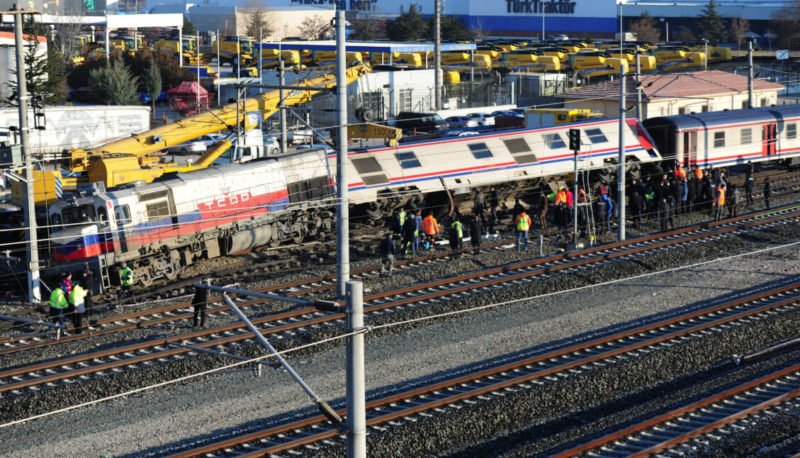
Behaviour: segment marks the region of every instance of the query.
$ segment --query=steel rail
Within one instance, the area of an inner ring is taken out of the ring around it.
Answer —
[[[800,363],[791,366],[684,406],[554,455],[554,458],[562,458],[571,457],[592,452],[593,456],[617,456],[621,452],[632,457],[647,457],[679,445],[752,415],[800,396]]]
[[[375,426],[477,397],[572,371],[661,346],[668,346],[689,336],[697,336],[714,329],[776,311],[800,306],[800,284],[794,284],[697,311],[685,313],[668,319],[579,343],[529,358],[457,377],[371,401],[367,405],[369,426]],[[228,451],[238,457],[251,457],[282,453],[301,447],[331,439],[342,434],[325,417],[319,415],[269,428],[175,454],[174,457],[217,456],[217,452]]]
[[[771,224],[797,216],[783,215],[772,217],[766,217],[740,225],[729,224],[718,227],[716,231],[705,230],[680,237],[675,235],[650,243],[634,243],[631,250],[623,250],[624,242],[595,248],[594,256],[582,256],[573,260],[564,255],[560,259],[560,264],[537,260],[508,265],[367,296],[364,301],[373,304],[365,306],[365,313],[371,313],[506,283],[600,262],[606,262],[640,253],[677,245],[738,230],[742,230],[744,226]],[[192,352],[188,348],[174,346],[186,342],[202,348],[210,348],[251,339],[241,323],[232,323],[227,325],[197,331],[170,338],[136,343],[121,347],[18,367],[0,372],[0,395],[5,393],[109,370],[117,370],[122,367],[175,357]],[[344,312],[327,314],[312,308],[299,308],[253,320],[254,324],[266,326],[264,335],[292,332],[317,325],[328,324],[345,318]]]
[[[741,230],[742,226],[772,224],[795,216],[784,215],[764,218],[741,225],[723,225],[716,231],[705,230],[682,237],[669,236],[664,240],[651,243],[634,243],[631,251],[620,250],[626,243],[622,242],[594,248],[596,258],[582,256],[573,262],[565,255],[561,256],[561,265],[549,265],[548,259],[523,262],[412,286],[388,292],[369,295],[364,300],[376,304],[365,306],[365,312],[370,313],[518,280],[524,279],[599,262],[605,262],[643,252],[681,244],[707,237],[713,237],[736,230]],[[175,357],[192,352],[188,348],[174,346],[188,341],[192,345],[204,348],[210,348],[251,339],[240,322],[222,326],[193,332],[176,337],[132,344],[126,346],[19,367],[0,372],[0,394],[91,374],[152,361]],[[264,335],[288,332],[323,324],[328,324],[345,318],[344,313],[327,314],[311,308],[299,308],[253,320],[254,324],[266,326]]]

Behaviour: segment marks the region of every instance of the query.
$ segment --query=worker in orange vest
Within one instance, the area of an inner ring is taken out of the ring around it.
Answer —
[[[726,188],[725,183],[720,183],[717,187],[714,202],[715,207],[714,210],[714,220],[718,221],[722,219],[722,212],[725,207]]]
[[[423,219],[422,224],[422,230],[425,235],[426,239],[424,245],[426,249],[433,245],[435,239],[440,233],[440,231],[438,223],[432,212],[428,212],[427,216]]]

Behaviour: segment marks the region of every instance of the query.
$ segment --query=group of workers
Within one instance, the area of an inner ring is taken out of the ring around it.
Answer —
[[[87,268],[82,274],[80,280],[74,280],[71,273],[64,273],[59,284],[51,292],[49,303],[49,315],[54,324],[66,334],[66,320],[70,318],[75,333],[82,333],[84,329],[83,322],[84,316],[88,320],[93,308],[92,295],[94,284],[94,277],[92,271]]]

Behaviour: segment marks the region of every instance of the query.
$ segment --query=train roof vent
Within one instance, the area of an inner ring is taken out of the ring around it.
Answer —
[[[538,160],[524,137],[518,137],[520,138],[504,139],[503,141],[514,159],[519,164],[528,164],[537,162]]]
[[[359,174],[365,185],[375,185],[388,183],[389,181],[377,160],[373,157],[366,157],[362,158],[354,158],[350,160]]]

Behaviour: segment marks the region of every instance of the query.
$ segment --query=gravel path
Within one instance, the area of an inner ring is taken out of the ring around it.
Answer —
[[[395,335],[387,335],[367,341],[368,386],[371,397],[386,389],[405,386],[457,367],[466,367],[554,340],[723,295],[742,294],[756,286],[800,275],[797,248],[783,250],[640,279],[575,293],[570,293],[429,325]],[[179,385],[16,426],[0,429],[0,453],[4,456],[96,456],[100,454],[141,456],[165,454],[172,446],[215,435],[259,427],[310,411],[308,400],[283,372],[267,369],[259,379],[249,370],[228,371],[197,382]],[[344,393],[344,351],[341,347],[292,361],[296,368],[322,398],[340,403]]]

